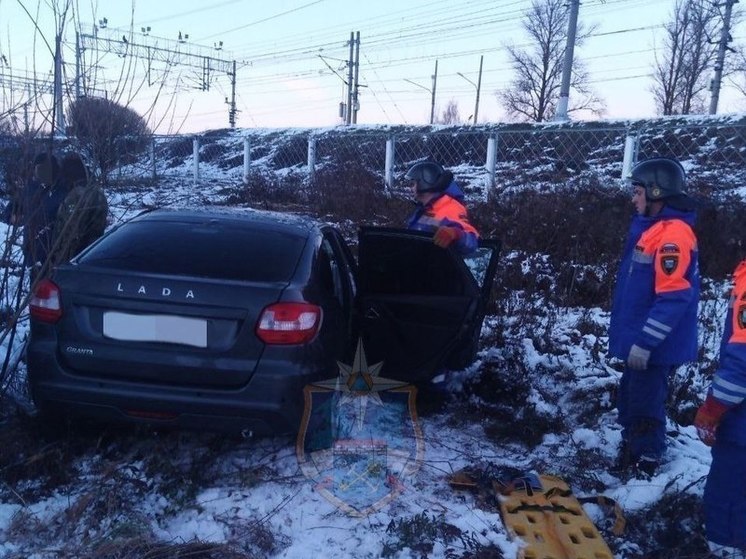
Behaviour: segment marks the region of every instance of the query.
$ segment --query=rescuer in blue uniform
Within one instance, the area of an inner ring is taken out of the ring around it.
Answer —
[[[705,401],[699,409],[695,419],[695,425],[702,441],[712,447],[712,462],[704,492],[704,503],[706,534],[711,550],[722,557],[746,557],[746,405],[743,401],[746,397],[746,259],[735,268],[734,285],[726,318],[720,353],[719,367],[715,373]]]
[[[632,170],[633,201],[637,214],[632,221],[618,273],[611,314],[609,336],[609,355],[626,361],[617,396],[618,420],[622,427],[622,444],[615,468],[618,473],[630,470],[636,475],[651,477],[660,464],[665,448],[665,402],[667,397],[669,376],[679,365],[697,359],[697,310],[700,284],[697,240],[693,230],[695,215],[693,202],[685,193],[685,172],[677,161],[665,158],[652,158],[638,163]]]
[[[453,174],[434,162],[421,162],[412,166],[405,174],[405,178],[412,181],[413,192],[417,205],[415,212],[409,218],[407,223],[408,229],[433,232],[435,244],[444,248],[452,247],[465,256],[477,250],[479,236],[477,230],[469,221],[464,203],[464,193],[454,179]]]

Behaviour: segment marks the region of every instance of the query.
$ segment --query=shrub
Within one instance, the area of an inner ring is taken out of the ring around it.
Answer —
[[[686,492],[666,493],[655,505],[636,514],[627,516],[627,527],[624,540],[637,542],[647,553],[638,556],[662,559],[704,558],[710,557],[705,539],[701,531],[704,519],[702,514],[700,497]]]
[[[286,208],[290,205],[297,205],[306,199],[305,177],[297,173],[289,173],[280,180],[275,173],[258,171],[252,171],[249,176],[248,185],[236,187],[233,192],[227,199],[227,203],[233,205],[248,204],[258,208],[270,210],[277,210]]]
[[[114,165],[124,157],[138,154],[145,149],[150,132],[144,119],[132,109],[107,99],[94,97],[81,97],[71,103],[68,113],[70,125],[69,133],[75,136],[89,156],[94,166],[99,171],[102,181],[106,183],[109,173]]]
[[[423,557],[429,557],[438,541],[447,548],[447,556],[453,558],[484,558],[503,559],[502,553],[492,546],[486,547],[481,544],[473,534],[467,533],[433,514],[432,518],[424,511],[411,517],[397,520],[391,520],[386,530],[389,539],[383,545],[381,557],[399,557],[404,550],[408,550],[412,556]],[[463,554],[457,555],[457,549],[464,550]]]
[[[380,225],[403,226],[407,215],[412,209],[408,201],[391,196],[384,188],[382,178],[361,167],[354,166],[350,169],[339,165],[325,165],[316,175],[311,203],[317,213],[323,216],[331,216],[336,220],[350,220],[359,225]]]

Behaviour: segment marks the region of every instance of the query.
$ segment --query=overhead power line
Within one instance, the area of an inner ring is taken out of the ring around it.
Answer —
[[[81,53],[90,50],[117,54],[119,56],[144,60],[147,66],[146,70],[149,76],[153,64],[157,62],[167,65],[178,65],[198,70],[198,82],[201,90],[208,91],[217,71],[230,77],[232,90],[230,102],[226,96],[226,103],[230,104],[229,115],[229,125],[235,128],[237,111],[235,97],[237,65],[236,61],[217,57],[208,48],[184,42],[180,31],[178,41],[148,36],[138,37],[124,33],[119,37],[120,30],[93,26],[93,33],[77,33],[76,60],[82,60]],[[78,71],[75,84],[79,84],[82,74]]]

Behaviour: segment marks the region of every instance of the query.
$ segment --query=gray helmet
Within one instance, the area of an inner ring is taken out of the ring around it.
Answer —
[[[632,168],[630,179],[633,185],[644,186],[646,193],[646,199],[650,201],[656,201],[685,195],[686,177],[684,169],[679,162],[673,159],[659,157],[645,160],[638,163]]]
[[[409,168],[404,176],[408,180],[417,181],[416,192],[438,192],[444,190],[449,184],[441,184],[445,181],[440,180],[443,176],[445,172],[443,168],[438,164],[433,162],[420,162]]]

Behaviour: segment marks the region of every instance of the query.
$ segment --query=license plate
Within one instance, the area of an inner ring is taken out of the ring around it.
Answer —
[[[207,321],[203,319],[192,318],[170,315],[136,315],[110,311],[106,311],[103,315],[103,336],[117,340],[172,343],[204,348],[207,348]]]

